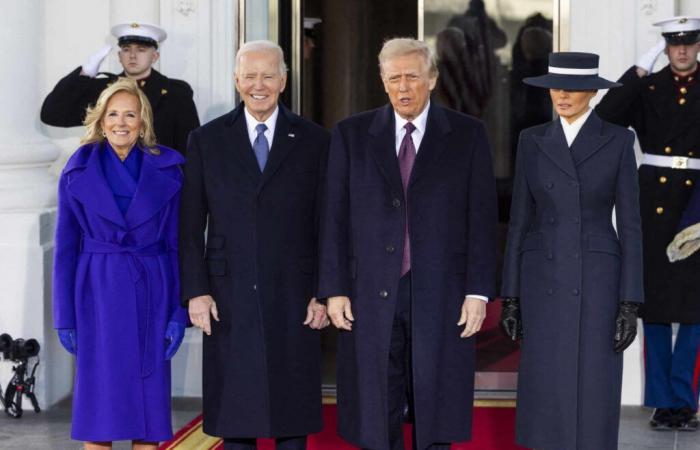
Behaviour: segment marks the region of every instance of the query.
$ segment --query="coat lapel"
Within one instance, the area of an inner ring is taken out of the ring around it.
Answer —
[[[244,170],[251,178],[255,186],[259,185],[261,178],[261,174],[254,152],[250,143],[245,116],[243,112],[244,105],[242,102],[231,114],[231,118],[227,121],[232,133],[225,133],[225,139],[230,139],[230,142],[222,143],[225,147],[231,148],[235,156],[239,161]]]
[[[543,153],[558,167],[572,178],[578,179],[570,150],[567,144],[565,136],[559,118],[552,122],[543,136],[533,136],[534,141]]]
[[[395,121],[393,109],[390,104],[382,108],[377,110],[369,129],[370,138],[369,142],[370,146],[370,153],[379,167],[382,173],[394,192],[403,192],[403,188],[396,151],[395,136]]]
[[[409,186],[413,184],[425,174],[429,171],[431,164],[446,150],[447,146],[443,143],[444,136],[450,132],[451,128],[442,108],[432,103],[431,104],[423,138],[421,142],[411,174]]]
[[[85,169],[75,177],[68,187],[69,192],[87,209],[92,211],[113,223],[123,228],[126,228],[126,223],[124,218],[116,203],[113,193],[107,183],[100,161],[99,152],[106,150],[105,146],[100,143],[95,143],[86,164]]]
[[[143,161],[135,194],[125,216],[126,223],[129,229],[133,229],[137,227],[148,220],[161,210],[180,189],[181,183],[169,175],[160,170],[165,161],[161,161],[162,156],[152,155],[147,150],[144,154]],[[131,151],[142,151],[137,149]]]
[[[602,121],[597,114],[593,111],[585,122],[572,144],[570,151],[574,161],[575,166],[578,166],[593,155],[613,138],[609,135],[602,135]]]
[[[260,191],[264,186],[272,177],[287,156],[292,150],[300,139],[299,132],[297,125],[299,119],[295,116],[286,108],[280,104],[278,117],[275,126],[275,131],[272,145],[267,162],[264,168],[261,181],[258,190]]]

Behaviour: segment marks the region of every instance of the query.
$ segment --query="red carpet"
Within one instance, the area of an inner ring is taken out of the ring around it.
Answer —
[[[473,436],[472,441],[465,443],[453,444],[452,450],[524,450],[526,448],[514,445],[514,428],[515,412],[514,408],[504,407],[474,407]],[[207,436],[202,431],[200,415],[182,429],[178,431],[172,440],[161,445],[159,450],[223,450],[223,444],[220,440]],[[336,431],[336,405],[324,405],[323,409],[324,423],[324,430],[309,437],[308,450],[352,450],[357,449],[338,438]],[[260,450],[274,450],[274,439],[259,439],[258,444]],[[410,426],[405,426],[404,432],[407,443],[406,447],[410,449]]]

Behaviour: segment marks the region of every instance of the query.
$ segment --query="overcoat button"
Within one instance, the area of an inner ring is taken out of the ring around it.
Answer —
[[[685,181],[685,185],[688,186],[692,186],[693,184],[692,180],[688,179]]]
[[[663,214],[664,210],[664,208],[662,207],[657,207],[656,209],[656,213],[660,215]]]
[[[680,98],[678,101],[679,105],[684,105],[686,103],[686,99],[684,98]]]
[[[548,182],[546,186],[548,189],[552,189],[553,188],[553,184],[552,182]]]
[[[552,217],[551,216],[548,220],[548,221],[550,224],[554,224],[555,223],[555,219]]]
[[[387,245],[385,248],[386,252],[389,253],[393,253],[395,251],[395,247],[392,245]]]
[[[379,292],[379,296],[384,299],[388,298],[389,295],[387,291],[386,290],[382,290]]]
[[[553,293],[553,289],[549,288],[550,289],[546,289],[548,290],[546,291],[548,295],[552,295]]]
[[[401,205],[401,200],[397,198],[394,198],[392,202],[392,206],[396,208],[399,208]]]
[[[680,91],[681,94],[687,94],[687,92],[688,92],[686,87],[681,87],[679,91]]]
[[[578,259],[580,255],[578,254],[580,253],[574,253],[573,255],[574,259]]]
[[[669,154],[672,152],[672,148],[669,146],[668,146],[664,148],[664,153]]]
[[[257,290],[257,285],[255,284],[251,287],[253,287],[253,290]]]
[[[553,260],[553,255],[550,251],[547,255],[547,259],[549,260]]]
[[[668,180],[666,176],[662,176],[659,178],[659,182],[662,184],[665,184]]]
[[[580,223],[580,219],[577,217],[575,217],[573,221],[574,221],[575,225],[576,224]]]
[[[693,151],[689,151],[688,154],[688,156],[692,157],[693,155],[694,157],[694,153]]]
[[[574,289],[573,288],[572,293],[574,296],[578,296],[579,295],[579,291],[578,289]]]

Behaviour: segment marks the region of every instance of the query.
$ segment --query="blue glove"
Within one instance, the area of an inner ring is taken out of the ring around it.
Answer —
[[[58,329],[57,331],[59,340],[62,346],[71,354],[76,355],[77,349],[77,329]]]
[[[174,356],[182,342],[185,332],[185,326],[177,322],[172,321],[168,323],[165,334],[165,339],[168,344],[165,353],[165,359],[170,360]]]

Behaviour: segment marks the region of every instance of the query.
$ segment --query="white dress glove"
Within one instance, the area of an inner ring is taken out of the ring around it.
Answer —
[[[97,52],[89,57],[87,61],[82,65],[82,73],[92,78],[93,78],[98,74],[100,65],[112,49],[112,45],[106,45]]]
[[[649,50],[638,59],[636,66],[644,70],[648,73],[651,73],[653,69],[655,63],[660,54],[663,52],[666,46],[666,41],[662,38]]]

